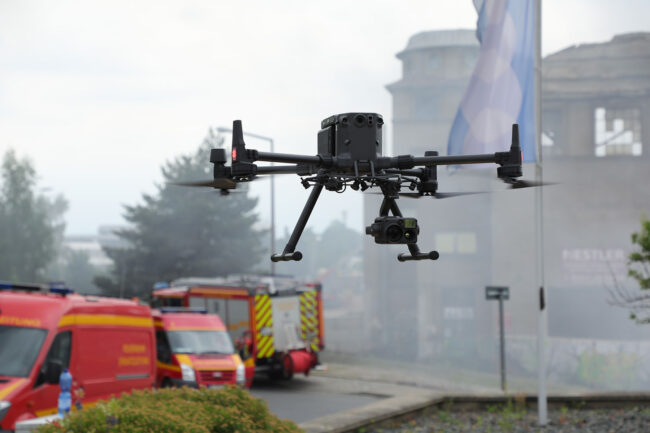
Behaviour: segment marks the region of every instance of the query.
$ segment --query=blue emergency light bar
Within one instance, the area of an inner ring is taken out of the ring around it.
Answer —
[[[74,290],[67,288],[64,282],[53,282],[49,284],[23,283],[0,282],[0,290],[16,290],[34,292],[48,292],[58,294],[63,296],[74,293]]]

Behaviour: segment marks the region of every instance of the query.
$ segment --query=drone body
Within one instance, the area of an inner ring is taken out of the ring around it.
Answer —
[[[301,176],[301,183],[306,188],[313,188],[289,240],[282,253],[270,256],[272,261],[302,260],[302,254],[296,250],[296,246],[322,190],[341,192],[348,187],[363,191],[375,187],[380,188],[384,198],[380,207],[379,215],[366,231],[379,244],[406,244],[410,253],[397,256],[400,261],[436,259],[440,256],[435,250],[427,253],[420,252],[417,243],[418,227],[416,218],[403,217],[396,202],[399,196],[444,198],[462,194],[446,194],[437,192],[438,185],[436,171],[438,165],[452,165],[494,163],[498,165],[497,176],[514,187],[536,186],[515,179],[522,175],[522,158],[517,124],[513,125],[512,142],[509,151],[477,155],[439,156],[436,151],[425,152],[424,156],[401,155],[391,157],[382,155],[383,117],[375,113],[345,113],[331,116],[322,121],[317,137],[317,156],[262,152],[245,148],[241,121],[237,120],[233,122],[231,166],[227,166],[226,150],[220,148],[211,150],[210,162],[214,164],[213,181],[183,183],[189,186],[207,186],[220,190],[225,195],[239,183],[254,180],[257,176],[292,173]],[[257,166],[257,161],[284,163],[287,165]],[[400,193],[402,186],[407,186],[412,193]]]

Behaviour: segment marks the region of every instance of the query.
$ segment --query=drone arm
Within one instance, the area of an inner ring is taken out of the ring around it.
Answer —
[[[267,174],[298,174],[303,168],[296,165],[285,165],[281,166],[256,166],[256,174],[260,175]]]
[[[384,171],[388,174],[397,174],[405,176],[410,176],[419,177],[423,175],[423,169],[421,168],[416,168],[414,169],[388,169]]]
[[[291,154],[277,153],[265,152],[251,151],[254,160],[295,164],[302,164],[321,165],[322,159],[318,156],[299,155]]]
[[[298,251],[295,251],[297,244],[318,199],[318,198],[323,188],[323,183],[316,183],[313,188],[303,210],[293,231],[288,242],[285,247],[282,254],[274,254],[270,257],[273,262],[284,261],[298,261],[302,259],[302,253]]]
[[[499,164],[498,173],[498,177],[506,181],[512,181],[514,178],[522,176],[522,163],[523,157],[522,150],[520,146],[518,124],[512,124],[512,142],[509,150],[505,152],[497,152],[493,154],[469,155],[437,156],[412,157],[414,167],[415,166],[450,165],[467,164],[494,163]],[[403,167],[407,169],[412,167]]]
[[[493,154],[467,155],[436,156],[414,157],[414,166],[420,166],[445,165],[475,164],[488,163],[493,163],[497,162],[497,153]]]

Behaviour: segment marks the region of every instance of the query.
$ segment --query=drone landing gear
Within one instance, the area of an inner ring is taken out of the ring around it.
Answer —
[[[397,258],[401,262],[419,260],[436,260],[440,257],[438,251],[421,252],[416,242],[406,244],[410,254],[403,253],[399,254]],[[385,196],[380,207],[380,217],[387,217],[389,210],[395,217],[402,217],[402,214],[394,198],[392,197]]]
[[[416,244],[407,244],[410,254],[400,253],[397,258],[400,262],[416,260],[424,260],[428,259],[432,260],[436,260],[439,258],[439,254],[436,250],[425,253],[421,252]]]
[[[281,254],[274,254],[270,257],[273,262],[286,261],[301,261],[303,254],[299,251],[295,251],[296,246],[318,199],[318,198],[323,188],[323,183],[315,183],[313,188],[294,229],[286,246]]]

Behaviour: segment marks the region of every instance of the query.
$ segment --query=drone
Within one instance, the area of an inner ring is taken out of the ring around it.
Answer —
[[[295,249],[323,188],[335,192],[342,192],[349,187],[354,191],[379,188],[383,197],[378,216],[370,226],[366,227],[366,234],[372,236],[377,244],[405,244],[410,252],[398,254],[398,261],[438,260],[438,251],[421,252],[417,244],[419,227],[416,219],[403,216],[395,200],[402,196],[420,198],[428,197],[443,198],[464,194],[438,193],[437,167],[441,165],[455,165],[492,163],[497,164],[497,177],[515,189],[542,185],[535,183],[516,179],[522,176],[522,153],[519,141],[518,125],[513,123],[511,145],[508,151],[489,154],[439,156],[437,151],[428,151],[422,156],[403,155],[382,156],[382,135],[384,120],[380,114],[353,112],[333,115],[323,120],[317,136],[317,152],[316,156],[266,152],[246,148],[241,120],[234,120],[232,132],[231,165],[227,165],[226,150],[222,148],[211,149],[210,162],[214,165],[213,180],[178,183],[185,186],[212,187],[227,196],[240,183],[255,180],[259,175],[296,174],[301,177],[301,182],[305,189],[312,189],[300,216],[282,253],[273,253],[271,257],[272,262],[287,261],[300,261],[304,255]],[[286,165],[257,166],[257,161],[281,163]],[[403,187],[409,188],[410,192],[400,192]]]

